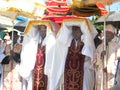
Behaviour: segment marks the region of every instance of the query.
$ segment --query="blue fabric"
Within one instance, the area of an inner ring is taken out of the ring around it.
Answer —
[[[116,74],[115,72],[114,84],[115,86],[117,83],[117,79],[116,81],[117,73],[119,68],[120,62],[120,58],[119,58],[117,63]]]
[[[17,16],[16,19],[21,22],[22,21],[27,21],[29,19],[27,17],[19,16]]]

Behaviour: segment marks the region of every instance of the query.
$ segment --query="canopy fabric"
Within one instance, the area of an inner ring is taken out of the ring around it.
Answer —
[[[34,2],[31,0],[10,0],[6,1],[1,1],[0,5],[1,5],[3,6],[0,6],[0,15],[7,16],[7,17],[15,19],[17,15],[18,17],[20,15],[21,16],[25,16],[29,18],[33,18],[37,16],[42,17],[44,13],[44,11],[46,7],[43,3],[42,5],[42,1],[44,0],[40,0],[39,4],[38,2],[35,2],[36,0]],[[23,6],[23,2],[24,4],[26,6]],[[1,4],[5,4],[3,5]],[[10,12],[10,16],[9,14]]]
[[[28,21],[21,21],[23,22],[19,22],[14,25],[14,29],[16,29],[20,31],[20,32],[24,32],[26,25],[27,27]]]
[[[12,19],[9,18],[4,16],[0,16],[0,24],[4,25],[5,27],[9,27],[13,26],[13,24]],[[15,22],[16,24],[16,21]]]
[[[100,12],[100,11],[96,5],[90,5],[83,8],[73,7],[71,7],[71,9],[72,13],[77,16],[88,17],[94,15],[96,13]]]
[[[69,10],[69,8],[62,8],[57,7],[53,8],[47,8],[47,11],[50,13],[55,13],[53,14],[57,13],[55,14],[59,13],[64,14],[68,12]]]
[[[15,19],[17,15],[17,13],[9,11],[0,11],[0,15],[3,16],[13,19]]]
[[[77,18],[79,17],[73,15],[69,16],[60,16],[52,15],[48,15],[50,16],[46,16],[41,19],[44,20],[50,20],[55,22],[61,24],[64,19],[68,19]]]
[[[79,7],[79,8],[87,6],[91,4],[91,5],[94,4],[100,3],[104,5],[109,5],[115,2],[118,2],[120,0],[66,0],[68,5]]]
[[[75,18],[78,17],[76,18],[81,17],[88,17],[94,15],[96,13],[102,13],[102,15],[104,11],[104,14],[107,12],[105,8],[103,7],[105,6],[99,3],[97,4],[89,4],[82,8],[76,7],[77,6],[72,7],[72,6],[70,7],[67,2],[71,0],[47,0],[45,3],[47,8],[46,9],[46,15],[41,19],[44,20],[51,20],[57,23],[60,23],[65,19]],[[82,4],[81,2],[80,4]]]
[[[4,30],[8,30],[7,29],[4,25],[0,24],[0,31]]]
[[[71,9],[73,13],[74,14],[78,16],[82,16],[81,15],[84,17],[85,16],[91,16],[98,12],[102,15],[105,14],[109,13],[108,12],[105,8],[104,6],[107,5],[109,5],[115,2],[118,2],[120,0],[66,0],[68,5]]]
[[[74,5],[71,6],[71,11],[72,11],[74,15],[86,17],[91,16],[97,13],[100,13],[100,15],[108,14],[108,12],[105,8],[103,4],[99,3],[94,3],[96,4],[88,4],[84,6],[78,7]]]
[[[100,3],[95,0],[86,0],[88,1],[80,0],[48,0],[47,2],[46,0],[46,4],[45,2],[47,8],[46,10],[48,15],[72,15],[70,14],[82,17],[88,17],[94,15],[96,13],[100,13],[102,16],[104,12],[105,15],[108,11],[105,9],[104,4],[105,3]],[[91,1],[93,2],[90,2]]]
[[[106,0],[108,1],[105,0],[84,0],[86,1],[82,0],[47,0],[46,2],[43,0],[8,0],[6,1],[0,1],[0,14],[14,19],[19,15],[28,17],[29,18],[38,17],[36,18],[40,18],[45,15],[44,14],[45,8],[46,10],[49,14],[52,14],[65,15],[72,14],[69,12],[72,12],[73,15],[81,16],[86,17],[94,15],[95,13],[100,11],[101,9],[100,10],[96,4],[100,2],[100,3],[105,4],[105,1],[107,2],[107,4],[110,4],[119,0]],[[24,6],[23,7],[23,2],[26,5]]]
[[[66,0],[48,0],[47,2],[46,0],[46,4],[45,2],[47,9],[46,9],[48,13],[49,11],[49,14],[67,14],[67,11],[68,13],[70,9],[67,5]]]
[[[102,15],[107,14],[105,15],[109,14],[108,10],[106,10],[104,5],[100,3],[98,3],[96,4],[99,9],[100,9],[100,15]]]
[[[66,0],[47,0],[46,3],[48,6],[52,6],[50,5],[54,6],[59,3],[60,5],[65,6],[67,5]]]
[[[108,14],[104,16],[100,16],[95,23],[95,24],[102,25],[103,25],[105,20],[106,24],[111,24],[117,28],[119,28],[120,30],[120,11],[114,11],[112,12],[111,12]]]
[[[29,20],[24,32],[24,34],[28,34],[28,32],[32,29],[29,29],[33,26],[36,26],[42,24],[46,24],[44,25],[48,26],[48,28],[49,28],[53,31],[51,24],[49,20],[43,20],[45,21],[39,20]]]

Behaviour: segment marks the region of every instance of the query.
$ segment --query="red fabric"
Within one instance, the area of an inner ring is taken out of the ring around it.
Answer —
[[[93,15],[97,12],[99,12],[101,15],[108,14],[108,12],[105,8],[103,4],[99,3],[95,4],[96,7],[92,7],[91,9],[91,6],[89,10],[89,6],[88,8],[87,6],[83,8],[83,11],[81,7],[80,10],[78,7],[78,10],[73,10],[73,9],[68,7],[66,1],[67,0],[49,0],[47,1],[46,2],[47,9],[46,12],[47,15],[41,19],[44,20],[51,20],[57,23],[61,23],[64,19],[68,19],[75,18],[78,16],[84,17],[88,17]],[[73,15],[71,16],[67,16],[71,11]],[[88,11],[91,10],[93,12]],[[74,16],[75,15],[77,16]]]
[[[53,21],[57,23],[62,23],[63,20],[66,19],[79,18],[76,16],[72,16],[74,15],[68,16],[62,16],[50,15],[51,16],[46,16],[41,19],[44,20],[49,20]]]
[[[44,75],[44,71],[45,57],[45,48],[43,47],[42,46],[40,50],[39,48],[37,53],[35,66],[33,72],[34,70],[33,75],[33,83],[34,81],[33,86],[33,90],[48,90],[46,89],[47,87],[47,77],[48,76]]]
[[[67,6],[66,0],[62,1],[64,0],[60,1],[62,0],[55,0],[57,1],[53,0],[48,0],[50,1],[46,1],[47,11],[50,15],[51,12],[52,14],[56,13],[61,14],[66,14],[69,10],[69,8]]]
[[[48,0],[48,2],[47,0],[45,4],[48,6],[59,6],[57,5],[67,6],[66,0],[63,1],[59,0],[54,1],[56,0]]]
[[[50,14],[57,14],[55,13],[60,14],[67,14],[67,12],[72,11],[74,15],[85,17],[92,16],[94,14],[95,14],[96,10],[97,10],[98,13],[99,11],[101,15],[108,14],[108,12],[105,8],[103,4],[99,3],[94,4],[97,6],[96,9],[94,8],[92,9],[95,9],[95,12],[93,13],[91,12],[90,14],[89,10],[87,14],[87,12],[85,13],[78,11],[80,12],[72,10],[72,8],[69,8],[67,5],[66,0],[48,0],[47,2],[46,0],[47,12]],[[105,2],[108,3],[108,2],[109,1]],[[88,6],[84,7],[85,8]]]
[[[47,7],[47,11],[51,13],[65,13],[69,11],[69,8],[61,8],[57,7],[51,8],[52,7],[48,8]]]
[[[97,5],[98,9],[100,9],[100,14],[102,15],[110,13],[106,10],[108,9],[105,9],[104,5],[100,3],[95,4]]]

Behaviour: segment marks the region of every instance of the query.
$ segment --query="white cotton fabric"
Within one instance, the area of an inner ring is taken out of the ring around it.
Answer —
[[[95,49],[94,44],[93,38],[95,37],[96,34],[94,34],[94,37],[92,36],[93,34],[93,30],[92,32],[93,29],[90,31],[88,27],[89,26],[87,26],[85,21],[83,21],[78,23],[76,22],[67,22],[63,23],[63,25],[60,31],[60,33],[63,33],[59,35],[58,40],[58,41],[68,47],[69,47],[73,38],[72,35],[72,26],[74,25],[82,27],[81,28],[81,30],[83,34],[83,41],[85,45],[83,48],[82,53],[87,56],[93,58],[93,52],[92,52],[92,56],[88,51],[91,51],[90,49],[92,49],[90,48]],[[91,24],[89,24],[91,28],[94,26],[91,27]]]
[[[50,22],[52,26],[53,31],[55,35],[56,36],[60,28],[60,25],[59,24],[52,21],[50,21]]]
[[[5,36],[4,39],[10,40],[10,36]]]
[[[55,51],[55,55],[54,60],[52,64],[52,68],[50,81],[50,85],[48,90],[55,90],[60,87],[59,86],[58,84],[61,84],[61,86],[64,82],[64,68],[67,54],[68,50],[68,48],[70,45],[73,38],[72,35],[72,27],[73,25],[78,26],[82,27],[81,28],[81,30],[83,34],[82,38],[83,38],[82,40],[84,43],[85,44],[82,50],[82,54],[90,58],[91,61],[89,63],[89,59],[87,63],[85,64],[90,63],[91,63],[91,62],[93,59],[93,52],[95,48],[93,38],[91,35],[93,34],[89,29],[88,31],[88,27],[85,21],[79,22],[75,22],[71,20],[71,22],[67,21],[69,22],[64,22],[63,21],[62,26],[61,28],[59,33],[58,31],[58,36],[56,37],[58,37],[56,42]],[[84,79],[88,77],[86,76],[89,75],[90,72],[93,71],[93,67],[91,66],[89,66],[89,69],[92,71],[89,71],[89,73],[85,72],[86,75],[84,75]],[[90,88],[88,87],[90,89],[85,89],[85,88],[82,90],[91,90],[91,86]],[[91,79],[93,80],[93,78],[91,75]],[[88,82],[84,82],[85,84]],[[91,84],[93,85],[92,81]],[[62,79],[63,81],[60,80]]]
[[[19,71],[21,76],[25,79],[28,80],[30,76],[30,74],[31,74],[34,67],[37,50],[37,44],[38,44],[37,40],[39,37],[38,36],[37,29],[36,31],[35,27],[31,27],[31,28],[30,32],[26,35],[24,35],[23,46],[22,45],[21,58],[20,71]]]
[[[28,80],[30,79],[32,72],[32,71],[34,68],[35,63],[36,59],[36,56],[38,44],[40,42],[40,38],[41,38],[37,28],[36,26],[32,26],[30,30],[31,31],[27,33],[24,37],[22,50],[21,54],[21,58],[20,71],[19,71],[21,76],[25,79]],[[52,51],[50,51],[52,46],[53,44],[54,46],[55,41],[55,37],[54,37],[52,32],[48,26],[47,27],[47,34],[45,40],[43,41],[43,45],[46,45],[46,52],[45,50],[46,54],[46,59],[45,70],[45,74],[49,74],[50,67],[52,60],[51,62],[52,58],[51,60],[52,55]],[[51,52],[51,56],[47,54],[50,54]]]
[[[90,25],[89,29],[90,27],[92,38],[94,39],[98,33],[96,29],[91,20],[88,19],[88,24]]]

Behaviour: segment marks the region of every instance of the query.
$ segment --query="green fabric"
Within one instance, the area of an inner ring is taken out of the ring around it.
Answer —
[[[4,31],[0,31],[0,37],[3,41],[4,36],[6,32]]]

